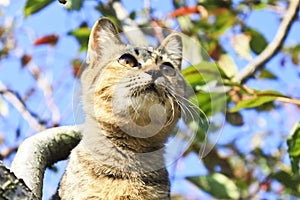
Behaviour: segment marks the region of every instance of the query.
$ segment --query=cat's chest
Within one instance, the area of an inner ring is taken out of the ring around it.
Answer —
[[[149,173],[142,175],[139,173],[133,175],[130,171],[126,172],[124,170],[122,175],[117,175],[117,173],[112,171],[110,167],[105,168],[102,161],[101,163],[91,155],[82,154],[82,151],[77,151],[78,147],[71,156],[68,169],[61,183],[61,194],[62,199],[87,200],[161,200],[169,200],[169,182],[167,173],[165,169],[160,169],[161,173]]]
[[[85,185],[84,191],[84,195],[82,195],[82,198],[77,198],[81,200],[85,199],[88,200],[92,199],[97,200],[137,200],[169,200],[168,193],[162,190],[166,190],[165,186],[161,186],[157,185],[157,187],[149,186],[145,185],[143,182],[135,180],[104,178],[99,179],[94,181],[90,179]]]

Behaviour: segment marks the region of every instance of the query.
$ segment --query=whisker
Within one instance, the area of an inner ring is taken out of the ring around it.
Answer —
[[[166,127],[170,125],[174,121],[175,117],[175,109],[174,102],[171,96],[167,95],[166,96],[171,106],[172,110],[172,114],[169,119],[165,124],[164,127]]]
[[[192,102],[190,100],[183,96],[177,95],[173,88],[168,88],[169,93],[175,100],[182,110],[183,111],[182,116],[185,122],[187,123],[191,121],[198,121],[201,123],[205,124],[209,122],[209,121],[205,113],[199,107],[199,106]],[[194,119],[197,118],[198,120]]]

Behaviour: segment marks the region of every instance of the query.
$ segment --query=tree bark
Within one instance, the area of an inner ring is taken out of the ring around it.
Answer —
[[[5,167],[1,161],[0,162],[0,199],[7,200],[32,200],[37,199],[34,195],[21,179],[18,179],[9,169]]]

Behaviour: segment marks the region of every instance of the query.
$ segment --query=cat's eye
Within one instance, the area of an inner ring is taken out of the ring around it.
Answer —
[[[160,69],[163,75],[170,76],[175,76],[176,72],[172,64],[168,62],[166,62],[160,65]]]
[[[121,65],[126,66],[133,67],[137,67],[138,65],[138,63],[135,57],[129,54],[125,54],[121,56],[118,61]]]

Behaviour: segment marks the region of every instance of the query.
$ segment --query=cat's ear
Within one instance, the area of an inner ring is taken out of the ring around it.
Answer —
[[[119,45],[123,43],[122,42],[119,36],[117,29],[111,20],[105,17],[103,17],[98,20],[94,25],[91,31],[91,33],[89,39],[87,54],[86,62],[91,65],[93,65],[99,58],[100,60],[103,55],[103,51],[108,49],[106,48],[110,47],[108,48],[114,48],[115,45]]]
[[[173,61],[177,66],[180,70],[181,67],[182,57],[182,48],[183,50],[182,44],[182,40],[181,36],[177,33],[172,33],[163,40],[159,48],[158,49],[163,53],[167,53],[168,55]]]

